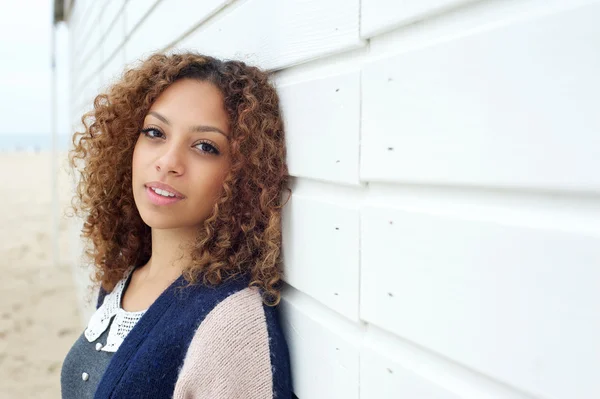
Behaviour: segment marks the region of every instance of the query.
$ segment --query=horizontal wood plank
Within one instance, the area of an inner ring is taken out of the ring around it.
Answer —
[[[359,218],[358,209],[334,204],[294,193],[284,209],[283,220],[283,246],[284,272],[286,282],[348,318],[352,320],[358,320],[359,250]]]
[[[472,34],[375,62],[366,66],[363,72],[363,115],[361,157],[361,180],[450,184],[600,191],[600,130],[600,80],[596,79],[600,66],[600,52],[589,50],[600,46],[600,3],[593,4]]]
[[[594,371],[600,369],[600,345],[596,337],[600,334],[600,318],[592,316],[600,313],[600,295],[596,285],[600,278],[600,231],[577,232],[505,221],[479,220],[473,215],[444,215],[434,208],[430,212],[377,207],[364,208],[361,213],[361,318],[380,327],[485,374],[529,392],[548,398],[591,398],[592,392],[600,392],[600,385]]]
[[[177,45],[178,47],[197,49],[204,53],[224,58],[240,59],[267,69],[279,69],[328,55],[360,47],[365,44],[359,39],[359,0],[310,0],[287,2],[275,0],[250,0],[242,3],[234,9],[211,23],[201,27]]]
[[[314,178],[314,179],[358,185],[360,110],[360,74],[353,73],[306,81],[290,85],[278,87],[284,118],[286,133],[287,161],[290,175]]]

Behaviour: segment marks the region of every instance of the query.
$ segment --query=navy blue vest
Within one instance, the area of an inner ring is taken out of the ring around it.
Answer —
[[[207,287],[203,285],[196,285],[178,289],[187,284],[183,276],[179,276],[154,302],[126,337],[112,358],[96,390],[95,399],[101,399],[172,398],[176,381],[187,351],[196,330],[209,312],[222,300],[248,286],[249,280],[245,277],[227,281],[216,287]],[[283,399],[292,398],[292,391],[288,347],[280,326],[278,309],[263,304],[269,337],[274,398]],[[98,305],[102,303],[106,292],[101,288]]]

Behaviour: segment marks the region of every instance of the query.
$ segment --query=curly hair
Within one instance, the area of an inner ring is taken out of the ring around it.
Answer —
[[[165,89],[179,79],[190,78],[213,83],[222,93],[231,128],[231,167],[224,181],[221,193],[209,216],[199,228],[192,250],[192,263],[184,268],[183,275],[187,283],[215,285],[241,274],[250,275],[250,286],[258,286],[261,290],[264,303],[273,307],[279,303],[282,277],[281,262],[281,211],[284,204],[282,192],[288,190],[288,174],[283,125],[277,92],[270,83],[268,73],[239,61],[225,61],[193,52],[174,54],[156,53],[135,68],[125,71],[118,81],[94,99],[93,109],[82,116],[84,132],[74,132],[69,159],[70,166],[80,175],[71,207],[84,221],[81,235],[88,242],[84,254],[92,260],[94,267],[92,282],[110,292],[131,266],[145,264],[151,256],[151,228],[144,223],[136,207],[132,191],[132,155],[145,117],[152,104]]]

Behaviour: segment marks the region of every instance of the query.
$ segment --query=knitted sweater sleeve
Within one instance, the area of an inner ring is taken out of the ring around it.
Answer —
[[[269,336],[261,297],[258,289],[249,287],[229,296],[217,305],[206,317],[196,331],[187,352],[175,386],[173,399],[202,399],[207,398],[220,399],[231,398],[258,399],[273,398],[273,380],[269,348]]]

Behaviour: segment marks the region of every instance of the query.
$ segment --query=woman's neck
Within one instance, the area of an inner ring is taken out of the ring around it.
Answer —
[[[180,275],[182,271],[191,261],[191,254],[187,248],[194,239],[196,233],[179,230],[164,230],[152,229],[152,248],[151,257],[146,265],[143,266],[140,271],[144,280],[151,281],[172,280]]]

